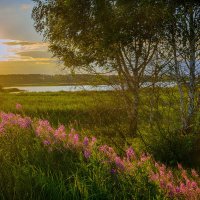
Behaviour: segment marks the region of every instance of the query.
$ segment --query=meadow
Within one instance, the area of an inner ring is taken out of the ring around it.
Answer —
[[[94,92],[96,91],[82,91],[80,92],[52,92],[30,93],[2,93],[0,96],[0,110],[7,112],[16,112],[15,104],[18,103],[23,105],[23,114],[33,118],[46,119],[55,126],[62,124],[88,134],[92,134],[101,138],[105,141],[112,144],[114,141],[124,146],[125,142],[122,138],[132,143],[132,139],[129,135],[129,121],[127,111],[126,103],[122,97],[120,92],[114,91]],[[155,108],[150,108],[150,104],[155,103],[151,95],[149,97],[144,89],[142,96],[140,123],[141,130],[145,133],[150,131],[155,132],[155,128],[151,125],[151,120],[159,120],[159,122],[163,127],[166,126],[165,120],[173,127],[179,122],[174,120],[176,111],[178,110],[177,105],[178,99],[172,90],[169,88],[163,93],[160,99],[161,103],[160,109],[162,113],[160,114],[153,110]],[[170,92],[173,93],[173,103],[168,100]],[[173,104],[173,109],[168,106],[169,104]],[[165,117],[160,116],[164,113]]]
[[[140,138],[131,139],[127,135],[127,143],[123,138],[122,133],[128,133],[128,120],[125,107],[121,99],[116,92],[78,92],[72,93],[61,92],[57,93],[24,93],[14,94],[2,93],[0,97],[0,163],[0,199],[103,199],[190,199],[198,200],[200,196],[200,182],[197,165],[195,169],[184,166],[177,162],[175,166],[170,166],[156,159],[145,147]],[[143,121],[143,130],[150,131],[148,123]],[[143,106],[143,118],[148,113],[147,104]],[[145,101],[147,102],[148,97],[144,96]],[[162,98],[167,99],[167,95]]]
[[[33,118],[37,118],[46,119],[50,121],[53,125],[63,124],[69,126],[73,126],[75,129],[83,131],[95,132],[94,135],[102,134],[106,137],[107,133],[104,132],[109,131],[109,134],[116,136],[112,127],[116,129],[116,127],[127,123],[127,119],[125,107],[122,107],[123,104],[117,96],[115,92],[61,92],[53,93],[49,92],[41,93],[27,93],[11,94],[7,93],[0,96],[0,103],[1,101],[0,110],[7,112],[16,112],[15,106],[16,102],[23,105],[23,113]],[[118,98],[117,102],[114,100]]]

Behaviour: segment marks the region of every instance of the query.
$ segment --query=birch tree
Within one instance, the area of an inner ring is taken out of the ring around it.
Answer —
[[[113,73],[118,75],[121,82],[121,86],[132,96],[129,99],[129,115],[131,119],[130,125],[131,129],[131,135],[135,136],[137,132],[138,126],[139,111],[141,86],[146,75],[150,75],[149,70],[149,65],[154,56],[157,49],[160,37],[158,33],[162,26],[164,18],[162,5],[158,1],[124,0],[34,0],[35,4],[32,15],[35,22],[35,27],[38,32],[42,33],[47,42],[50,44],[49,48],[58,59],[64,63],[65,67],[76,69],[81,69],[89,73],[98,71],[100,73]]]
[[[165,3],[168,8],[169,20],[166,26],[166,32],[165,36],[167,40],[166,41],[170,46],[166,45],[167,49],[171,52],[171,56],[173,57],[173,62],[171,63],[172,69],[172,76],[177,83],[180,99],[180,108],[183,130],[188,131],[193,126],[192,122],[194,119],[196,113],[199,109],[198,88],[199,78],[198,78],[200,71],[199,67],[200,61],[200,3],[197,1],[170,1],[169,4]],[[184,94],[186,89],[187,95]]]

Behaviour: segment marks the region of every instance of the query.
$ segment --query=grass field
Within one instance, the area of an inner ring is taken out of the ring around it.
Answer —
[[[80,92],[59,92],[53,93],[49,92],[39,93],[22,93],[14,94],[4,93],[0,94],[0,110],[7,112],[16,112],[15,104],[19,103],[23,105],[23,113],[31,117],[36,118],[47,119],[54,125],[63,124],[68,126],[72,126],[76,129],[87,133],[91,132],[97,136],[103,136],[104,140],[105,138],[112,139],[121,138],[122,134],[127,136],[129,129],[129,123],[124,100],[120,94],[120,93],[112,91],[104,92],[91,92],[84,91]],[[149,134],[150,128],[152,121],[159,121],[161,128],[169,124],[172,127],[177,125],[179,121],[178,120],[176,114],[178,110],[177,96],[169,88],[169,90],[161,94],[159,98],[159,112],[150,106],[155,103],[154,100],[151,96],[146,95],[145,90],[142,94],[140,110],[140,118],[139,123],[141,131]],[[173,93],[173,101],[168,99],[171,99],[170,92]]]
[[[142,149],[144,148],[144,142],[139,138],[133,138],[129,137],[129,121],[124,100],[119,92],[91,92],[84,91],[80,92],[59,92],[53,93],[49,92],[41,93],[20,93],[16,94],[2,93],[0,96],[0,110],[7,112],[16,112],[15,103],[20,103],[23,107],[22,113],[33,118],[42,119],[47,119],[54,127],[62,123],[68,127],[72,127],[84,134],[94,135],[106,142],[113,145],[120,146],[126,145],[125,140],[135,148]],[[145,137],[147,141],[153,140],[157,133],[159,137],[160,131],[173,129],[179,123],[179,119],[176,113],[178,113],[177,102],[177,97],[175,92],[168,89],[167,91],[159,95],[159,111],[151,107],[151,104],[155,104],[153,96],[147,96],[145,90],[142,94],[139,121],[140,132]],[[170,95],[174,95],[172,100]],[[159,126],[159,132],[158,129],[158,124]],[[153,143],[156,141],[151,141]]]
[[[81,133],[77,133],[74,129],[68,130],[69,127],[60,126],[54,128],[47,120],[37,120],[17,114],[0,112],[0,158],[1,162],[0,169],[0,199],[4,200],[9,199],[25,200],[46,199],[53,200],[72,199],[76,200],[83,199],[138,199],[154,199],[158,200],[171,199],[186,199],[197,200],[200,195],[200,190],[199,186],[200,182],[198,172],[192,169],[185,170],[180,164],[175,168],[170,168],[163,164],[156,162],[152,156],[146,153],[141,153],[136,151],[131,147],[126,147],[125,151],[121,152],[117,149],[107,145],[100,140],[92,136],[87,137]]]
[[[34,93],[4,94],[0,95],[0,110],[7,112],[16,112],[15,106],[17,102],[23,105],[23,113],[34,118],[48,119],[53,125],[63,124],[68,126],[72,126],[76,129],[87,133],[92,132],[92,134],[97,135],[101,134],[105,137],[116,136],[117,132],[117,129],[127,129],[127,115],[124,107],[122,107],[123,103],[119,101],[123,101],[113,93],[115,92],[60,92],[56,93]],[[118,99],[116,102],[116,98]]]
[[[125,104],[118,92],[67,92],[49,93],[22,93],[14,94],[0,93],[0,110],[4,112],[0,116],[0,195],[0,199],[42,199],[103,199],[172,199],[198,199],[200,194],[200,183],[198,172],[189,168],[185,171],[181,166],[171,168],[157,161],[151,156],[142,152],[149,152],[141,138],[128,138],[129,124]],[[166,134],[161,130],[156,132],[156,127],[151,128],[150,119],[157,117],[160,123],[158,127],[167,127],[168,123],[172,126],[177,123],[176,119],[177,99],[176,93],[164,92],[159,100],[159,109],[162,115],[148,105],[154,100],[144,92],[142,96],[142,105],[140,109],[141,116],[140,126],[143,133],[153,145],[154,150],[160,157],[154,157],[159,160],[175,159],[175,165],[180,157],[170,157],[174,147],[177,155],[185,156],[179,160],[188,160],[188,155],[192,157],[189,150],[190,138],[185,138],[186,142],[180,142],[182,138],[173,135],[165,140],[159,134]],[[174,96],[173,101],[168,101],[169,94]],[[19,109],[15,108],[17,103],[23,106]],[[123,139],[122,135],[126,135],[127,143]],[[149,118],[149,113],[155,113]],[[198,165],[194,167],[199,170]],[[32,118],[23,118],[27,116]]]

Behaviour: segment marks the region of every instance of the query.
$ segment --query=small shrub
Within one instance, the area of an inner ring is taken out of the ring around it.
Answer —
[[[197,166],[195,161],[194,156],[191,156],[197,147],[197,142],[200,137],[200,136],[196,134],[192,134],[184,135],[179,131],[171,131],[161,130],[163,131],[155,132],[148,137],[148,141],[147,143],[149,144],[151,153],[154,155],[155,159],[156,159],[171,165],[177,165],[177,163],[182,163],[183,165],[190,166]]]

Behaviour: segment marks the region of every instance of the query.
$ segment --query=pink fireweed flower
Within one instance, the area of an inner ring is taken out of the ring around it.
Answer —
[[[198,174],[193,168],[191,171],[193,177],[197,177],[196,178],[200,176]]]
[[[18,121],[18,125],[22,128],[29,128],[30,127],[32,122],[30,118],[28,117],[24,117],[26,118],[19,118]]]
[[[75,134],[73,138],[73,141],[75,145],[78,144],[79,140],[79,135],[77,134]]]
[[[18,103],[16,105],[16,109],[18,110],[22,110],[22,105]]]
[[[1,112],[0,114],[1,124],[1,128],[3,128],[3,129],[9,126],[11,127],[12,126],[19,126],[21,128],[25,129],[30,127],[32,122],[32,120],[28,117],[23,117],[19,115],[16,115],[12,113],[7,113],[9,114]]]
[[[86,146],[90,145],[89,144],[89,138],[87,137],[85,137],[83,141],[83,145]]]
[[[116,156],[117,156],[117,155],[114,150],[114,149],[110,147],[107,145],[103,145],[99,147],[99,151],[103,153],[110,161],[114,161]]]
[[[169,170],[166,175],[166,179],[171,180],[173,179],[173,174],[171,170]]]
[[[167,182],[166,184],[166,181],[165,181],[159,177],[159,182],[160,186],[164,191],[166,187]]]
[[[181,177],[179,174],[179,178],[176,174],[176,177],[171,170],[167,170],[165,165],[161,164],[155,163],[157,173],[155,173],[151,171],[150,178],[151,181],[153,181],[158,184],[160,188],[164,191],[167,196],[171,198],[180,199],[178,198],[192,200],[200,199],[200,189],[198,185],[198,179],[197,182],[193,180],[188,178],[188,176],[187,171],[183,169],[181,165],[179,165],[179,169],[181,170]],[[194,178],[197,179],[197,177]]]
[[[186,185],[185,184],[181,182],[180,185],[180,189],[181,193],[185,193],[186,189]]]
[[[182,165],[180,163],[176,164],[178,165],[178,169],[181,170],[183,169]]]
[[[71,129],[70,133],[68,134],[68,138],[69,144],[73,145],[74,146],[79,146],[79,134],[76,133],[74,129]]]
[[[150,155],[149,155],[145,153],[143,153],[140,158],[140,161],[143,163],[150,159]]]
[[[46,147],[47,146],[51,144],[50,141],[46,140],[44,140],[43,143]]]
[[[126,152],[126,156],[129,161],[130,161],[136,158],[135,153],[132,147],[131,147],[127,149]]]
[[[108,152],[108,148],[110,148],[106,145],[103,145],[99,147],[99,151],[104,152],[102,153],[107,153]]]
[[[167,183],[166,187],[168,191],[169,196],[172,197],[173,197],[176,191],[176,189],[172,183],[170,182],[168,183]]]
[[[163,164],[162,163],[159,167],[159,170],[165,172],[166,170],[166,166]]]
[[[117,156],[115,159],[115,163],[118,168],[122,170],[126,169],[125,168],[124,164],[120,157]]]
[[[182,170],[181,175],[185,180],[188,180],[187,174],[186,170]]]
[[[198,186],[196,182],[194,181],[191,182],[191,187],[194,189],[198,188]]]
[[[93,146],[96,142],[97,141],[96,137],[92,137],[91,145]]]
[[[159,165],[156,161],[155,163],[155,167],[158,168],[159,166]]]
[[[117,173],[117,170],[113,168],[110,170],[111,175],[112,174],[113,175]]]
[[[55,138],[61,140],[65,140],[66,138],[66,134],[64,125],[61,125],[57,128],[59,129],[56,129],[54,134]]]
[[[91,155],[91,151],[90,151],[87,149],[85,149],[84,152],[84,156],[87,160]]]
[[[112,147],[108,147],[108,152],[112,154],[116,153],[115,152],[113,148]]]
[[[181,191],[179,187],[176,187],[176,192],[178,195]]]
[[[158,182],[159,180],[159,174],[157,173],[151,172],[150,175],[150,179],[153,181]]]
[[[54,130],[51,126],[49,122],[50,121],[44,120],[39,120],[38,125],[36,128],[36,135],[38,136],[43,135],[47,135],[51,133],[52,135],[54,132]]]

